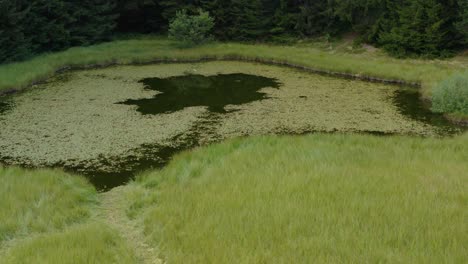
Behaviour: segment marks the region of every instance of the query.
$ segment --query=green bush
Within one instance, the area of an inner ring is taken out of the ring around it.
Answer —
[[[435,112],[444,113],[457,113],[468,114],[468,72],[455,75],[443,81],[437,85],[433,92],[432,99],[433,104],[431,109]]]
[[[209,34],[214,26],[214,19],[208,14],[210,13],[200,10],[198,15],[193,15],[195,16],[188,15],[186,10],[182,10],[177,12],[175,19],[171,23],[169,27],[169,36],[173,39],[177,40],[181,46],[188,47],[198,45],[207,41],[211,38]]]

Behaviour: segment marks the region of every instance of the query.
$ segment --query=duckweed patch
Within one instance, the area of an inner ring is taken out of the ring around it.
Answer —
[[[127,182],[136,172],[164,165],[173,154],[181,150],[233,137],[252,135],[283,134],[301,134],[311,132],[371,132],[381,134],[403,134],[435,136],[447,133],[447,127],[432,123],[432,119],[415,118],[404,109],[407,97],[399,97],[400,87],[359,81],[339,79],[312,74],[288,68],[241,62],[208,62],[204,63],[164,64],[141,66],[121,66],[64,73],[33,89],[10,98],[14,107],[0,114],[0,161],[8,165],[15,164],[27,167],[60,167],[84,174],[100,189],[107,189]],[[246,78],[246,83],[236,83],[239,77]],[[227,83],[219,80],[220,76],[228,78]],[[212,87],[205,91],[202,87]]]

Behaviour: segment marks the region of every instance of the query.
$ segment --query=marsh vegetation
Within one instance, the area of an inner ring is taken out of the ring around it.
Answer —
[[[98,264],[234,263],[468,263],[467,211],[468,155],[468,0],[333,0],[82,0],[0,0],[0,263]]]
[[[289,68],[241,62],[211,62],[201,63],[162,64],[143,66],[118,66],[102,69],[86,70],[63,73],[32,89],[9,98],[10,110],[0,115],[0,149],[0,158],[4,164],[32,167],[58,167],[87,175],[98,189],[107,189],[125,183],[139,171],[162,166],[177,152],[189,148],[240,136],[282,134],[302,134],[310,132],[362,132],[384,134],[401,134],[434,136],[460,132],[458,128],[449,124],[442,116],[430,113],[419,101],[417,91],[411,88],[335,78],[313,74]]]

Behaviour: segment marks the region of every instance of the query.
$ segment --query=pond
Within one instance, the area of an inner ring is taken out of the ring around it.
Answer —
[[[424,136],[439,136],[455,133],[461,130],[451,125],[441,116],[430,113],[419,100],[417,90],[410,88],[328,77],[289,68],[242,62],[207,62],[184,64],[162,64],[142,66],[118,66],[109,68],[69,72],[55,76],[46,83],[12,96],[0,98],[0,160],[2,164],[29,167],[58,167],[87,176],[98,189],[105,190],[126,183],[139,171],[162,167],[176,153],[182,150],[234,137],[254,135],[283,134],[302,134],[312,132],[344,132],[387,134],[404,134]]]

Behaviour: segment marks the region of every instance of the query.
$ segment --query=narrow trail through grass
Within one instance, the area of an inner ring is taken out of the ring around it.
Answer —
[[[162,260],[158,258],[157,251],[152,247],[146,243],[146,239],[142,231],[144,228],[137,226],[139,225],[137,221],[133,221],[128,218],[126,214],[126,202],[122,200],[126,197],[125,193],[128,189],[123,186],[112,189],[113,190],[100,194],[101,204],[101,212],[100,216],[104,222],[114,229],[119,232],[119,233],[133,250],[141,263],[148,264],[163,264]]]

